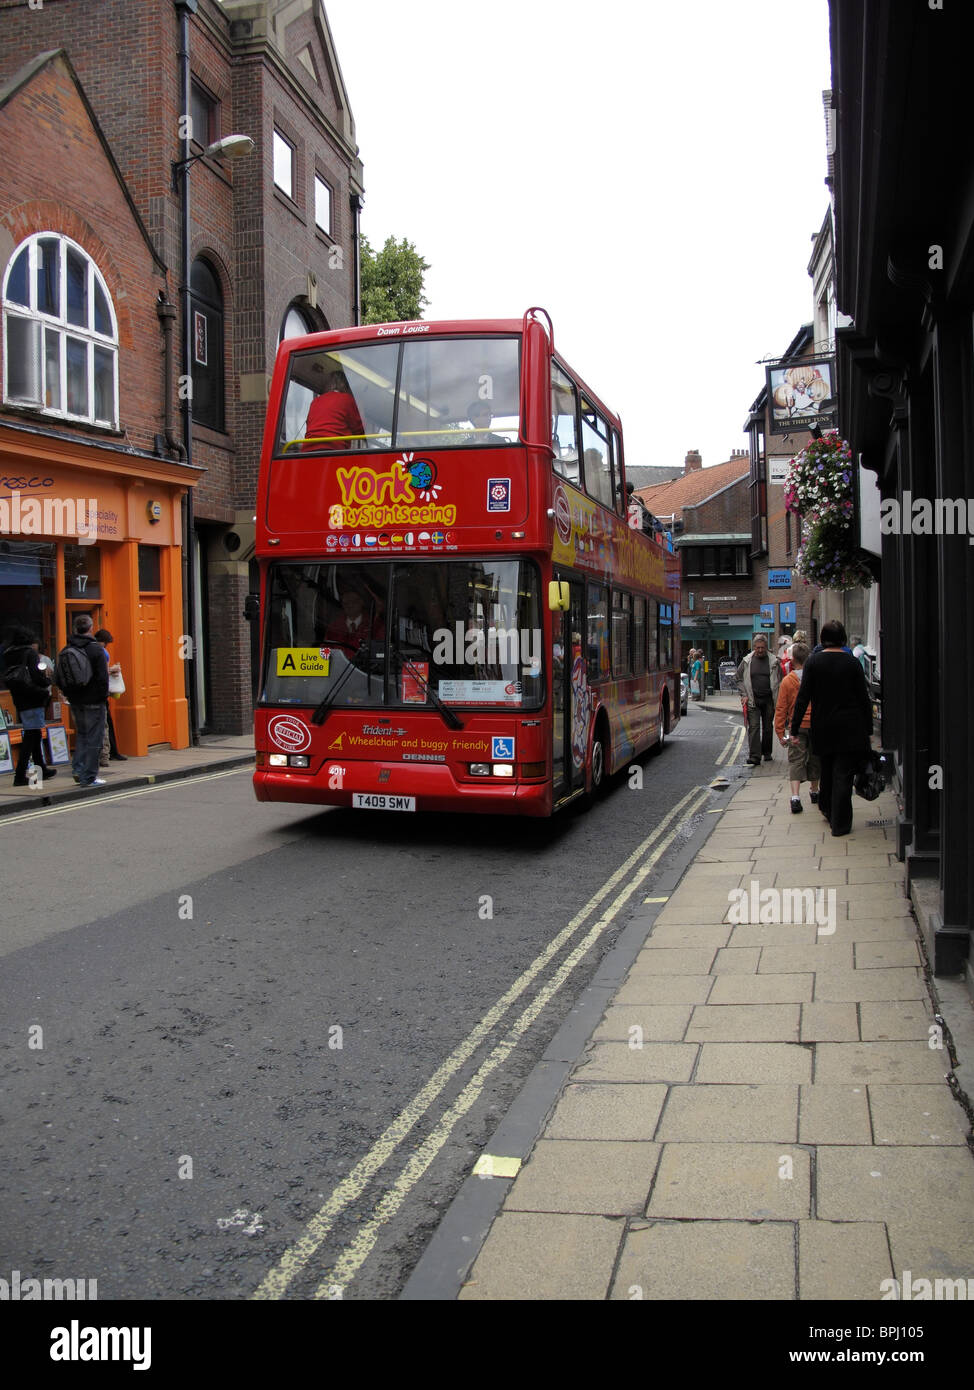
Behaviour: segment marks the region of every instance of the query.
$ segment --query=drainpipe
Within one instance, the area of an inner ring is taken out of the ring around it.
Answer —
[[[164,435],[166,445],[170,452],[182,461],[186,456],[184,445],[174,435],[172,425],[172,406],[173,402],[172,381],[173,353],[172,335],[174,322],[177,316],[177,307],[167,300],[164,291],[160,290],[156,307],[156,311],[160,321],[164,337]]]
[[[353,326],[359,326],[361,322],[361,267],[360,244],[360,217],[363,201],[360,194],[355,193],[350,196],[350,204],[353,220]]]
[[[197,691],[198,639],[196,620],[196,597],[194,489],[190,486],[185,492],[185,527],[183,540],[186,563],[187,633],[190,638],[190,652],[186,664],[191,746],[199,746],[199,721]],[[182,288],[181,297],[183,314],[182,369],[187,378],[191,378],[193,338],[190,289],[191,253],[190,181],[191,138],[189,121],[185,120],[182,146],[181,191]],[[180,27],[179,54],[180,89],[183,114],[188,117],[191,110],[190,17],[197,9],[197,0],[174,0]],[[183,392],[183,440],[185,462],[192,465],[192,397],[190,389]]]

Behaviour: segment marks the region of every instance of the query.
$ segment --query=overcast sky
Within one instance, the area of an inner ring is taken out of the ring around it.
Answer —
[[[813,317],[808,257],[827,208],[825,126],[821,94],[830,84],[827,0],[647,0],[491,0],[490,5],[463,0],[324,0],[356,123],[365,179],[363,230],[375,246],[391,235],[409,238],[429,263],[426,318],[517,316],[534,303],[552,313],[556,345],[571,365],[623,420],[628,464],[681,464],[688,448],[700,448],[707,467],[747,444],[741,426],[764,380],[758,359],[783,352],[800,325]]]

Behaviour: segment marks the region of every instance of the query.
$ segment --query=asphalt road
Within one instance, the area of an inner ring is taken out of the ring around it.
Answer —
[[[398,815],[256,804],[246,770],[107,797],[0,823],[6,868],[0,973],[4,1089],[0,1106],[0,1275],[97,1279],[98,1298],[394,1298],[483,1145],[640,896],[627,905],[480,1086],[470,1078],[580,938],[567,933],[507,1010],[493,1007],[689,790],[707,784],[740,720],[693,709],[660,753],[644,760],[642,790],[621,776],[595,808],[546,823],[459,816]],[[462,1096],[455,1123],[445,1113]]]

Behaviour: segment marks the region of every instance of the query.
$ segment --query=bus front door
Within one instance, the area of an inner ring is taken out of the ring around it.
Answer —
[[[567,575],[555,575],[570,582],[570,609],[552,615],[553,776],[553,797],[555,805],[585,784],[585,758],[590,706],[586,664],[583,647],[584,618],[582,582]]]

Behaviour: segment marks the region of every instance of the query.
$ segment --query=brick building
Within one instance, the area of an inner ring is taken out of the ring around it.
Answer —
[[[171,182],[171,164],[181,158],[180,23],[188,14],[193,154],[232,132],[248,135],[256,142],[253,156],[233,163],[201,156],[191,168],[191,286],[194,334],[192,462],[200,471],[194,493],[192,547],[201,648],[195,667],[199,723],[218,733],[249,729],[256,672],[255,635],[242,617],[249,587],[255,493],[269,374],[282,336],[354,323],[357,312],[357,215],[362,187],[353,120],[322,0],[159,0],[134,5],[121,0],[97,4],[4,7],[0,81],[42,52],[64,48],[149,239],[161,279],[150,295],[179,310],[181,283],[181,197]],[[159,434],[158,455],[175,463],[183,456],[177,439],[166,439],[159,398],[151,437]],[[181,332],[173,330],[172,392],[179,395]],[[56,186],[68,155],[54,148],[49,171]],[[160,327],[152,311],[152,352],[160,352]]]
[[[197,474],[166,447],[174,421],[166,418],[166,342],[155,305],[166,292],[166,271],[72,65],[63,50],[39,54],[0,84],[0,146],[5,151],[0,197],[0,259],[3,293],[3,394],[0,418],[0,633],[22,624],[38,635],[47,654],[64,646],[73,616],[85,612],[114,635],[113,655],[122,663],[127,689],[114,712],[119,744],[124,752],[144,753],[152,742],[186,746],[188,734],[184,668],[177,649],[183,627],[181,505]],[[13,743],[21,737],[8,692],[1,699]],[[66,708],[59,702],[48,709],[48,728],[65,728]],[[53,735],[50,756],[58,761]]]
[[[681,558],[681,662],[685,666],[690,647],[701,647],[712,681],[722,660],[738,659],[746,651],[757,620],[762,575],[754,571],[750,557],[750,518],[748,488],[749,461],[745,450],[733,451],[730,460],[704,469],[699,451],[691,450],[686,454],[683,474],[675,480],[642,489],[638,493],[655,516],[682,523],[682,533],[674,536],[674,544]]]
[[[814,647],[823,618],[823,595],[817,588],[805,584],[794,568],[801,540],[800,520],[784,508],[784,486],[790,462],[811,437],[807,430],[781,435],[770,431],[768,394],[766,385],[751,405],[744,428],[749,438],[749,476],[748,480],[750,553],[756,574],[762,575],[757,631],[762,626],[777,633],[790,633],[797,629],[807,631]],[[788,360],[813,355],[814,340],[813,325],[803,324],[783,355]]]

